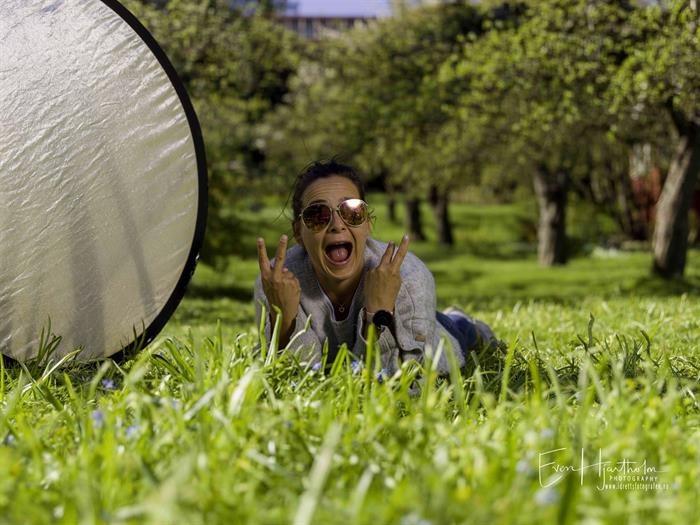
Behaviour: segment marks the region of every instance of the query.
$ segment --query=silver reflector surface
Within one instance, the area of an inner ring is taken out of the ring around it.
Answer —
[[[41,332],[51,324],[51,332],[62,337],[57,354],[62,355],[81,347],[80,359],[110,356],[128,347],[141,337],[148,341],[159,332],[180,301],[192,273],[204,233],[206,214],[206,171],[201,133],[189,99],[164,53],[138,21],[115,0],[0,0],[0,352],[22,361],[37,355]]]

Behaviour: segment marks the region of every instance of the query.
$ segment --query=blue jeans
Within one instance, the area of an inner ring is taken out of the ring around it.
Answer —
[[[459,343],[465,357],[468,351],[478,348],[480,343],[488,344],[494,338],[493,333],[487,325],[479,321],[472,321],[462,316],[453,314],[449,315],[436,310],[436,319]]]

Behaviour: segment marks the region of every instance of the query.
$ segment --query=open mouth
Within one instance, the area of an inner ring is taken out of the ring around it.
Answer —
[[[341,242],[339,243],[332,243],[325,247],[325,252],[328,259],[335,264],[344,264],[349,260],[352,252],[352,243],[348,242]]]

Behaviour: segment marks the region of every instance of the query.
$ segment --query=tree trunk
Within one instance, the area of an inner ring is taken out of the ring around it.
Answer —
[[[447,190],[440,190],[435,186],[431,186],[429,199],[435,218],[437,232],[438,242],[447,246],[454,246],[454,240],[452,224],[449,217],[449,199]]]
[[[383,182],[383,187],[387,197],[387,212],[389,221],[393,224],[399,224],[399,220],[397,216],[397,188],[391,183],[387,172],[385,171],[380,175]]]
[[[406,227],[409,233],[411,240],[416,241],[425,241],[426,239],[424,234],[420,212],[420,200],[416,198],[410,198],[406,200]]]
[[[399,222],[398,221],[396,211],[396,199],[393,193],[388,195],[387,200],[388,218],[390,222],[395,224]]]
[[[565,216],[567,200],[567,196],[570,180],[568,172],[563,170],[553,174],[544,166],[540,166],[535,170],[534,187],[537,198],[539,210],[538,239],[538,258],[541,265],[548,266],[565,264],[567,259],[566,246],[566,227]]]
[[[659,199],[656,212],[656,225],[653,237],[653,249],[654,255],[653,272],[665,278],[683,275],[686,263],[689,231],[689,211],[692,197],[700,168],[700,125],[690,122],[685,126],[678,145]]]

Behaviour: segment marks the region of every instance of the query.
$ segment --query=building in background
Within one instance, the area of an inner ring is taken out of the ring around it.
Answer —
[[[358,24],[362,24],[374,19],[390,16],[392,12],[391,0],[353,0],[349,1],[327,0],[288,0],[280,11],[278,17],[283,25],[289,29],[309,39],[314,39],[327,32],[340,31],[351,28]]]

